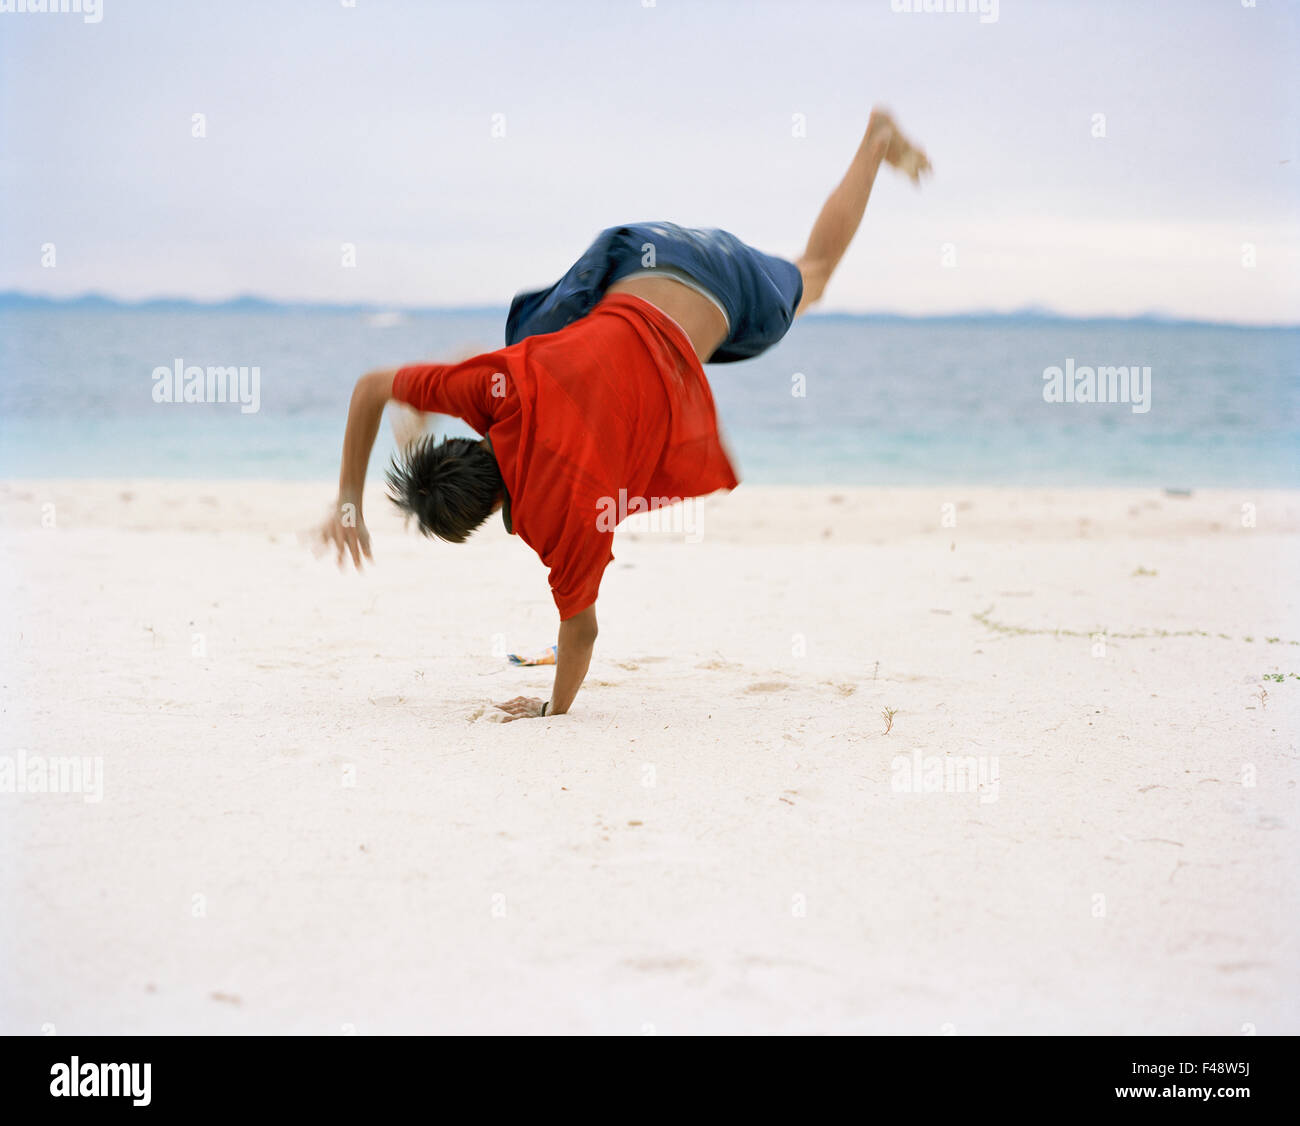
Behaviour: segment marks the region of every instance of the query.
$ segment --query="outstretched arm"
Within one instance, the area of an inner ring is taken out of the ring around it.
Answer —
[[[391,397],[393,381],[396,370],[373,371],[357,380],[350,404],[344,440],[338,495],[333,511],[320,528],[320,540],[326,548],[334,546],[339,564],[343,564],[345,550],[350,554],[356,568],[361,569],[361,556],[371,559],[369,536],[364,524],[362,501],[368,462],[379,428],[384,409]]]
[[[560,624],[557,645],[557,667],[550,704],[546,710],[547,714],[565,714],[572,704],[586,676],[598,633],[595,603]]]
[[[928,158],[899,131],[888,114],[881,110],[873,110],[861,143],[845,176],[826,201],[813,227],[804,253],[796,262],[803,278],[803,295],[795,316],[806,311],[808,306],[820,299],[832,274],[846,251],[860,224],[880,165],[887,163],[905,172],[916,183],[922,174],[931,170]]]
[[[587,673],[598,632],[594,602],[584,610],[560,623],[556,655],[556,670],[551,699],[545,702],[535,698],[519,697],[495,705],[508,714],[507,722],[516,719],[541,717],[545,703],[545,715],[566,714],[575,699]]]

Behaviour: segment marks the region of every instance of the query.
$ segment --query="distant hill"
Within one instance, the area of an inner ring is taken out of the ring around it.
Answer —
[[[493,305],[428,307],[338,303],[282,302],[247,294],[215,302],[165,297],[128,301],[96,293],[64,298],[13,291],[0,292],[0,310],[45,309],[92,310],[134,310],[168,312],[321,313],[365,316],[395,313],[415,317],[446,315],[493,315],[504,318],[507,308]],[[1300,324],[1244,324],[1183,318],[1155,310],[1132,316],[1084,316],[1062,313],[1036,304],[1009,311],[975,310],[957,313],[917,315],[893,312],[812,312],[808,317],[819,320],[877,323],[951,324],[1030,324],[1035,323],[1112,324],[1249,329],[1300,330]]]
[[[1246,324],[1224,321],[1212,321],[1178,317],[1157,310],[1129,316],[1107,315],[1079,315],[1063,313],[1041,306],[1028,306],[1011,311],[987,310],[974,310],[957,313],[916,315],[887,312],[861,313],[845,313],[825,312],[807,314],[810,318],[880,323],[949,324],[986,324],[1001,323],[1018,325],[1064,323],[1086,325],[1143,325],[1169,327],[1194,327],[1251,330],[1300,330],[1300,323],[1280,323]]]
[[[125,300],[96,293],[91,293],[67,298],[8,291],[0,293],[0,309],[22,309],[55,308],[74,310],[118,310],[273,313],[321,313],[374,315],[394,312],[411,316],[449,314],[496,314],[504,316],[506,308],[495,306],[430,307],[408,307],[374,304],[283,302],[250,295],[215,301],[163,297],[138,300]]]

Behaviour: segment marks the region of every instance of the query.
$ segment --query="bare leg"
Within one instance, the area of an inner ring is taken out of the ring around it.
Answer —
[[[847,173],[826,201],[813,227],[804,253],[796,262],[804,281],[803,295],[796,316],[821,297],[831,275],[846,251],[861,222],[880,164],[887,163],[902,170],[918,183],[921,173],[930,171],[930,164],[924,153],[903,136],[887,113],[878,109],[871,114],[867,129]]]

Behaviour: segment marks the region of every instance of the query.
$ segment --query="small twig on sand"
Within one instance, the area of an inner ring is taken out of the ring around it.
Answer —
[[[898,709],[894,708],[886,708],[881,712],[882,717],[885,721],[886,725],[882,734],[888,735],[892,728],[893,721]]]

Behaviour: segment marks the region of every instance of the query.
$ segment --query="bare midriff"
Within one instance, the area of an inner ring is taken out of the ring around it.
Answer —
[[[619,281],[609,286],[607,292],[632,294],[654,305],[679,324],[688,337],[701,363],[705,362],[728,336],[728,330],[725,317],[710,300],[686,285],[670,277],[636,277]]]

